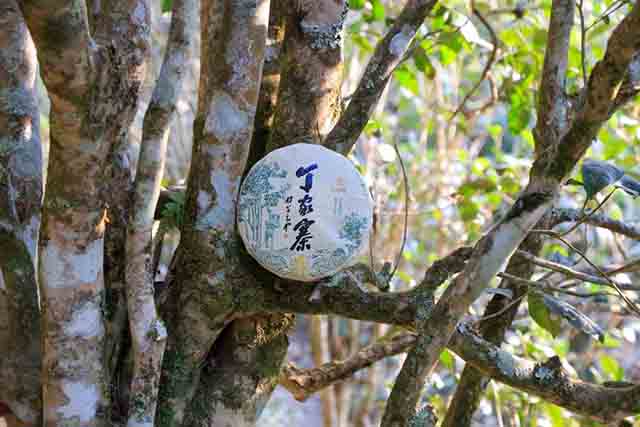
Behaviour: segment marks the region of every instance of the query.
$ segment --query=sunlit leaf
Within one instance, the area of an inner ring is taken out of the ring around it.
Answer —
[[[442,364],[447,368],[452,371],[454,367],[454,358],[450,352],[446,349],[445,350],[441,352],[439,359]]]
[[[557,317],[553,316],[544,302],[541,294],[534,292],[528,293],[528,302],[529,312],[534,321],[541,327],[550,333],[555,337],[559,335],[561,331],[560,321]]]
[[[621,381],[624,376],[624,370],[616,360],[612,357],[608,355],[603,355],[599,358],[599,362],[602,369],[612,380],[617,381]]]
[[[172,6],[173,0],[161,0],[161,9],[163,13],[169,12],[172,10]]]

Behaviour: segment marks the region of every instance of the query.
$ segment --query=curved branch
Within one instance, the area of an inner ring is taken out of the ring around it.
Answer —
[[[290,363],[282,369],[279,380],[280,384],[284,387],[300,402],[304,401],[317,392],[337,382],[347,380],[360,370],[366,368],[387,357],[406,352],[415,342],[417,337],[413,334],[406,333],[394,336],[390,340],[376,342],[362,349],[344,361],[332,361],[311,369],[301,369]]]
[[[391,28],[377,46],[351,99],[349,104],[324,142],[325,146],[346,155],[351,149],[364,128],[375,108],[396,67],[401,63],[417,31],[436,4],[438,0],[409,0]]]
[[[463,247],[431,265],[419,286],[409,291],[384,293],[367,290],[365,284],[374,282],[364,269],[357,266],[339,273],[332,278],[313,285],[306,283],[280,281],[274,284],[266,283],[247,284],[235,290],[236,304],[239,310],[250,312],[258,310],[273,312],[289,312],[309,314],[331,314],[356,319],[392,324],[413,326],[419,308],[416,297],[421,293],[431,293],[443,282],[463,269],[472,249]]]
[[[635,240],[640,240],[640,228],[622,221],[615,220],[603,214],[593,214],[583,219],[585,213],[578,209],[564,208],[554,208],[552,211],[552,219],[555,225],[566,222],[574,222],[583,221],[587,224],[606,229],[625,236]]]
[[[454,352],[488,376],[512,387],[535,395],[572,411],[606,423],[615,422],[632,415],[637,415],[640,411],[638,400],[640,396],[640,385],[631,385],[623,387],[608,387],[584,382],[570,377],[563,369],[559,358],[554,357],[543,363],[536,363],[513,355],[482,339],[462,323],[448,345]]]
[[[623,388],[602,386],[571,378],[563,370],[557,358],[552,358],[544,363],[537,363],[513,355],[483,339],[463,323],[457,329],[447,346],[469,364],[491,378],[517,389],[540,397],[579,414],[604,422],[617,421],[640,412],[637,401],[640,396],[640,385],[632,384]],[[280,382],[298,401],[303,401],[318,391],[337,382],[347,380],[357,372],[387,357],[406,352],[416,344],[417,335],[410,333],[401,333],[388,340],[382,340],[366,347],[344,361],[333,361],[311,369],[300,369],[289,363],[281,372]]]

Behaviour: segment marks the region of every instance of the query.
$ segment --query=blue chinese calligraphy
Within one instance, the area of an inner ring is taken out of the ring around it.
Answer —
[[[303,251],[311,248],[311,243],[310,241],[313,237],[309,229],[316,221],[305,218],[309,213],[314,212],[312,204],[313,197],[309,194],[313,186],[313,171],[319,168],[317,163],[313,163],[306,167],[299,167],[296,172],[296,177],[300,178],[305,177],[304,185],[298,187],[306,193],[297,201],[299,205],[298,211],[302,219],[295,225],[293,230],[298,233],[294,242],[291,246],[289,250]]]
[[[305,178],[305,182],[304,186],[300,186],[300,189],[304,190],[307,194],[311,190],[313,183],[313,178],[314,174],[310,172],[318,168],[318,166],[316,163],[312,163],[312,164],[305,168],[303,167],[299,167],[296,172],[296,177],[300,178],[304,176]]]
[[[310,220],[306,218],[302,218],[294,227],[294,231],[299,232],[294,243],[290,248],[290,250],[304,251],[306,249],[311,249],[310,241],[313,237],[309,231],[310,226],[316,222],[314,220]]]
[[[313,198],[307,194],[305,194],[302,198],[297,201],[299,205],[299,215],[304,216],[308,213],[313,212],[313,208],[312,204]]]

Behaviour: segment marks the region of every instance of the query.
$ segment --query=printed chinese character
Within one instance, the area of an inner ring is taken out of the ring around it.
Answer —
[[[318,168],[318,165],[315,163],[313,163],[306,168],[302,167],[298,168],[295,175],[299,178],[305,176],[305,182],[304,186],[298,187],[308,193],[311,189],[313,184],[313,174],[310,172]]]
[[[304,216],[311,212],[313,212],[313,207],[311,201],[312,203],[313,198],[307,194],[305,194],[303,198],[297,200],[297,201],[299,205],[299,215]]]
[[[293,196],[290,196],[286,198],[286,212],[285,223],[283,229],[286,233],[287,232],[289,227],[292,223],[291,224],[290,210],[291,206],[290,206],[293,200]]]
[[[309,231],[310,226],[316,222],[303,217],[294,227],[294,231],[298,231],[298,234],[295,241],[289,250],[303,251],[306,249],[310,249],[311,247],[309,240],[313,237]]]

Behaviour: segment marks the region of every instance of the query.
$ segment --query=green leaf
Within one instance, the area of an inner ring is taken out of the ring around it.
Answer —
[[[620,180],[624,175],[624,171],[613,164],[601,161],[589,159],[585,159],[581,168],[584,186],[586,194],[588,200],[592,199],[596,194],[608,186],[613,184]]]
[[[529,312],[534,321],[541,327],[550,333],[554,338],[560,334],[561,330],[560,320],[553,316],[545,304],[543,298],[539,293],[531,292],[528,296],[528,302]]]
[[[416,50],[413,56],[414,61],[416,68],[424,73],[426,78],[431,80],[435,77],[436,71],[429,58],[424,48],[420,46]]]
[[[384,5],[381,0],[371,0],[372,8],[371,16],[374,21],[384,21],[385,17],[385,9]]]
[[[624,376],[624,370],[616,360],[612,357],[608,355],[602,355],[599,359],[600,365],[602,369],[612,380],[617,381],[621,381]]]
[[[161,9],[163,13],[166,13],[171,11],[172,10],[172,6],[173,0],[161,0]]]
[[[551,404],[545,404],[545,408],[548,415],[552,422],[552,427],[562,427],[566,426],[564,417],[561,408],[555,405]]]
[[[349,3],[349,8],[353,10],[359,10],[363,8],[365,4],[365,0],[349,0],[348,5]]]
[[[453,370],[454,366],[454,359],[450,352],[446,349],[442,351],[439,358],[441,363],[449,370]]]
[[[418,96],[419,90],[419,84],[417,79],[414,73],[409,68],[405,66],[401,66],[394,72],[394,76],[399,84],[403,87],[407,89],[414,94]]]

